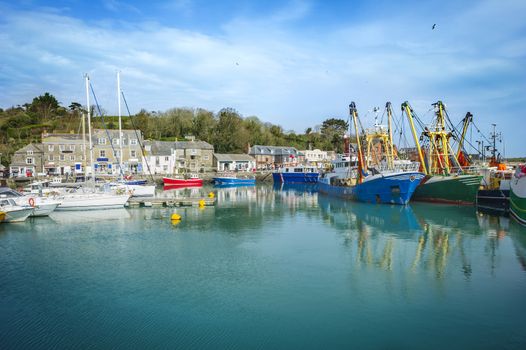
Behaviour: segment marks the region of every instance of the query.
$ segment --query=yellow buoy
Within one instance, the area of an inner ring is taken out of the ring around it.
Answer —
[[[174,212],[171,216],[171,220],[174,221],[179,221],[181,220],[181,216],[175,213]]]
[[[0,212],[0,222],[4,221],[6,217],[6,213],[4,212]]]
[[[211,191],[208,195],[209,198],[214,198],[215,196],[216,195],[212,192]]]
[[[198,203],[201,208],[205,206],[205,202],[204,199],[201,199]]]

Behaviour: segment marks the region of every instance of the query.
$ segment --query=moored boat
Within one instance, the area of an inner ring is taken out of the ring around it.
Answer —
[[[322,193],[339,197],[363,202],[404,205],[408,203],[420,181],[424,178],[424,174],[418,171],[419,163],[402,161],[395,161],[390,128],[390,120],[391,116],[390,103],[386,103],[389,119],[389,130],[376,124],[374,129],[366,132],[364,140],[366,144],[367,154],[363,155],[358,126],[358,114],[353,101],[349,106],[356,134],[357,144],[357,155],[352,157],[350,153],[340,156],[332,162],[332,170],[322,174],[318,181],[318,190]],[[371,159],[383,159],[380,164],[372,164]],[[373,147],[376,143],[380,147]],[[373,152],[374,148],[378,150]]]
[[[255,177],[251,176],[232,174],[222,174],[213,178],[213,182],[215,186],[248,186],[255,185]]]
[[[77,210],[85,210],[108,209],[124,208],[124,206],[130,197],[130,195],[126,194],[96,193],[73,193],[64,195],[61,199],[62,201],[61,205],[57,207],[56,211]]]
[[[512,216],[521,224],[526,225],[526,165],[519,165],[516,170],[510,184],[510,212]]]
[[[297,165],[299,166],[286,166],[278,169],[272,173],[274,183],[314,183],[318,182],[319,172],[318,168],[311,166]]]
[[[407,114],[421,166],[426,176],[414,193],[414,200],[446,203],[471,205],[475,204],[477,192],[481,184],[482,176],[471,168],[462,148],[462,144],[467,128],[473,116],[468,112],[464,120],[464,125],[457,151],[453,151],[450,141],[453,135],[453,131],[448,129],[450,123],[444,104],[440,101],[433,104],[435,111],[435,117],[430,125],[424,128],[420,139],[417,135],[413,119],[417,119],[419,124],[423,125],[414,112],[407,101],[402,104],[402,110]],[[425,141],[422,148],[420,144],[421,139]]]
[[[29,206],[23,206],[17,205],[13,199],[9,198],[0,198],[0,222],[2,223],[21,222],[26,220],[30,216],[32,212],[32,208]]]
[[[167,177],[163,177],[163,182],[165,186],[167,185],[171,186],[175,185],[182,186],[202,186],[203,182],[204,181],[200,178],[199,178],[197,174],[192,174],[188,177],[174,178]]]
[[[14,200],[17,205],[23,206],[27,206],[29,205],[32,209],[30,216],[34,217],[37,216],[47,216],[55,210],[62,202],[53,198],[42,197],[35,195],[24,195],[16,191],[6,187],[0,187],[0,197],[11,198]]]

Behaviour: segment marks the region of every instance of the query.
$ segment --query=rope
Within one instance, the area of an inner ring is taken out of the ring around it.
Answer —
[[[139,144],[141,149],[141,152],[145,161],[148,170],[148,174],[149,174],[152,181],[154,183],[154,179],[148,162],[146,156],[143,144],[141,143],[140,138],[138,134],[136,125],[135,124],[131,114],[123,91],[121,91],[121,94],[123,98],[127,112],[131,122]]]

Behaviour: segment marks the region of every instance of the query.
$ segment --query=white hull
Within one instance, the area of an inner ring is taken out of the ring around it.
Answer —
[[[40,217],[41,216],[47,216],[55,210],[62,203],[60,202],[52,202],[50,203],[41,203],[37,205],[33,208],[31,216],[36,217],[36,216]]]
[[[65,196],[61,205],[57,207],[56,211],[77,210],[85,210],[108,209],[124,208],[124,206],[130,197],[130,195],[120,195],[98,194],[74,194]]]
[[[126,189],[128,190],[132,197],[153,197],[155,194],[155,188],[157,188],[153,185],[125,185]]]
[[[0,218],[3,218],[0,222],[4,222],[8,223],[15,222],[21,222],[26,220],[32,212],[32,208],[24,207],[13,207],[9,208],[6,208],[0,209],[0,212],[4,214],[5,215],[0,214]]]

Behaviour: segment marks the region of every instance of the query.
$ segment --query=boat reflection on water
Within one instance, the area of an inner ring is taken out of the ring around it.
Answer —
[[[56,211],[50,214],[50,219],[59,224],[71,224],[84,223],[105,221],[116,220],[126,220],[130,218],[130,214],[128,210],[124,208],[118,208],[120,209],[104,210],[90,210],[70,212],[65,212]]]
[[[300,194],[308,193],[311,194],[316,193],[316,195],[318,191],[318,187],[316,183],[274,183],[273,186],[274,190],[278,191],[287,192],[294,192]]]
[[[513,246],[520,265],[526,270],[526,239],[523,232],[516,232],[520,225],[514,225],[506,218],[478,214],[473,207],[439,205],[424,203],[415,203],[409,206],[401,207],[350,202],[319,196],[318,201],[322,214],[331,225],[340,231],[344,239],[344,245],[349,248],[356,266],[369,265],[392,271],[429,274],[440,281],[447,274],[462,273],[464,279],[469,280],[475,270],[491,269],[488,273],[495,273],[503,255],[509,255],[509,248]]]

